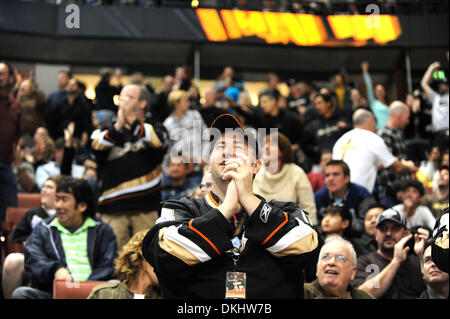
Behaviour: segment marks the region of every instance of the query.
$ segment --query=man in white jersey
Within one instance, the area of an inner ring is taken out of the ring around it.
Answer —
[[[393,156],[389,150],[381,137],[376,134],[376,122],[374,116],[370,111],[362,109],[358,109],[353,116],[354,129],[344,134],[334,145],[332,159],[344,160],[350,168],[351,173],[351,182],[358,184],[366,188],[369,192],[373,193],[378,169],[380,167],[389,168],[397,172],[411,171],[415,169],[414,163],[410,161],[401,160]]]

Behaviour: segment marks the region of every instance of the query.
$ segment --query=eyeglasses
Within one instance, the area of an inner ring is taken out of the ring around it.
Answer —
[[[203,183],[199,185],[199,188],[208,188],[212,187],[212,183],[207,183],[203,184]]]
[[[326,253],[322,256],[321,260],[324,261],[330,261],[333,256],[336,262],[344,263],[348,260],[346,256],[342,254],[339,254],[335,256],[331,254],[327,253]]]

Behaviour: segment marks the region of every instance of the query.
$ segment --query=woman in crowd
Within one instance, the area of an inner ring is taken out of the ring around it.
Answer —
[[[142,255],[142,241],[149,230],[142,230],[134,235],[122,249],[115,261],[115,275],[119,282],[108,283],[96,286],[88,297],[88,299],[161,299],[161,295],[158,286],[158,280],[152,268]]]
[[[281,201],[292,202],[296,203],[299,207],[309,213],[309,217],[313,225],[317,225],[316,209],[312,187],[307,176],[301,167],[294,163],[294,155],[292,151],[292,145],[288,138],[280,132],[272,135],[268,135],[265,140],[265,153],[263,156],[263,165],[260,171],[255,177],[253,191],[262,196],[268,201],[275,199]]]

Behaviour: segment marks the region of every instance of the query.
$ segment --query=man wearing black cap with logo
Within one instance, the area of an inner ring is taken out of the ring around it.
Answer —
[[[303,278],[302,269],[310,263],[317,261],[318,247],[318,234],[311,224],[307,215],[294,204],[275,201],[266,202],[262,197],[255,195],[252,191],[253,178],[261,166],[257,143],[254,137],[246,134],[238,122],[232,115],[224,114],[215,119],[211,127],[212,140],[209,166],[213,181],[212,191],[200,199],[189,197],[177,201],[171,200],[163,202],[158,221],[145,237],[142,248],[144,257],[154,268],[164,298],[189,299],[214,298],[212,299],[297,298],[303,298]]]
[[[419,257],[422,253],[428,235],[420,231],[416,234],[412,235],[406,228],[406,220],[404,216],[390,207],[377,217],[375,237],[378,244],[378,251],[362,256],[358,258],[356,276],[352,283],[353,286],[371,294],[379,299],[394,299],[417,298],[425,288],[421,271]]]

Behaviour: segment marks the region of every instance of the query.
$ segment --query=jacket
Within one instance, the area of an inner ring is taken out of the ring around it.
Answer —
[[[350,182],[344,195],[343,204],[348,208],[352,215],[352,224],[351,237],[359,237],[364,231],[364,225],[363,223],[366,211],[361,208],[366,207],[363,203],[367,201],[372,201],[372,195],[363,187],[357,184]],[[321,221],[324,216],[324,208],[325,208],[333,204],[335,200],[333,196],[325,185],[321,190],[315,192],[314,196],[317,209],[317,214],[319,222]]]
[[[304,291],[305,289],[305,299],[342,299],[337,297],[330,294],[321,287],[317,279],[310,283],[305,284]],[[349,285],[348,290],[348,295],[349,299],[376,299],[372,295],[362,290],[353,287]]]
[[[112,282],[108,283],[97,285],[99,286],[94,287],[87,299],[134,299],[134,294],[127,286],[126,282]],[[145,299],[161,299],[161,295],[158,287],[147,287],[147,291],[145,295]]]
[[[67,267],[64,250],[59,230],[50,224],[56,216],[52,216],[44,220],[35,227],[28,239],[24,247],[25,261],[25,271],[31,280],[33,287],[52,293],[52,289],[55,272],[62,267]],[[116,238],[110,226],[95,217],[91,217],[95,221],[96,227],[88,227],[88,237],[87,241],[88,255],[92,272],[88,279],[94,281],[103,281],[113,278],[114,270],[114,261],[117,256],[117,247]]]
[[[260,195],[261,202],[250,218],[243,210],[228,222],[217,208],[220,201],[212,192],[202,198],[187,197],[180,200],[163,202],[160,218],[144,239],[142,247],[144,257],[154,268],[164,298],[189,299],[225,299],[227,271],[246,272],[246,299],[263,298],[303,298],[303,268],[316,260],[318,252],[318,236],[307,215],[293,203],[280,202],[273,200],[267,203]],[[235,234],[240,234],[241,252],[235,264],[231,251],[233,247],[232,240]]]
[[[45,209],[41,207],[34,207],[27,211],[14,228],[11,239],[12,243],[24,244],[32,232],[32,231],[39,222],[49,217],[49,215]]]

